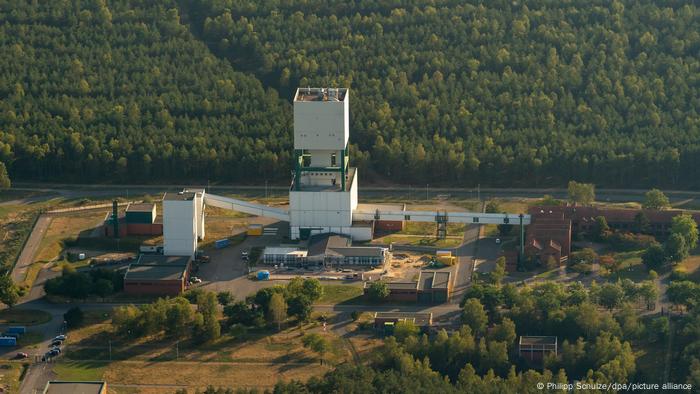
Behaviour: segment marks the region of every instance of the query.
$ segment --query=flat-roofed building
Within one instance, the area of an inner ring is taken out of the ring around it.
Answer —
[[[150,295],[166,295],[175,296],[181,294],[186,288],[187,282],[189,278],[189,271],[191,264],[191,258],[187,256],[140,255],[136,263],[130,264],[124,277],[124,290],[127,294]]]
[[[376,312],[374,316],[374,325],[375,329],[384,331],[391,330],[396,323],[401,322],[411,322],[416,326],[425,331],[432,325],[432,313],[424,312]]]
[[[551,353],[556,356],[558,352],[557,336],[522,336],[519,338],[518,351],[519,356],[531,361],[542,361],[546,355]]]
[[[282,246],[278,247],[265,247],[263,254],[263,262],[266,264],[281,264],[297,266],[303,265],[306,261],[307,253],[308,252],[295,247],[287,247]]]
[[[131,236],[140,236],[163,235],[163,226],[162,217],[157,216],[156,203],[132,203],[127,206],[124,214],[118,218],[119,223],[118,227],[120,237]],[[112,221],[111,215],[105,221],[103,225],[104,235],[108,237],[114,236],[114,227]]]
[[[43,394],[107,394],[107,383],[103,381],[48,381],[43,391]]]
[[[424,303],[443,303],[448,301],[453,288],[451,271],[420,271],[417,281],[407,281],[387,282],[389,293],[388,299],[395,301],[406,301]],[[364,289],[366,291],[370,284],[369,282],[365,282]]]

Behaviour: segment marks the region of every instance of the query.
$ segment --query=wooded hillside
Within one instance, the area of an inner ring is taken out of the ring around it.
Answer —
[[[351,124],[354,161],[365,175],[380,179],[460,186],[487,185],[560,186],[570,179],[595,182],[599,186],[700,188],[700,11],[692,1],[560,1],[366,0],[355,2],[328,0],[287,1],[221,0],[165,1],[162,6],[145,6],[140,2],[117,0],[95,6],[85,0],[34,6],[7,1],[0,8],[1,49],[10,55],[0,59],[2,103],[0,109],[0,160],[7,162],[14,179],[105,180],[115,173],[117,181],[194,178],[227,181],[259,181],[260,177],[288,180],[292,91],[298,86],[351,86]]]

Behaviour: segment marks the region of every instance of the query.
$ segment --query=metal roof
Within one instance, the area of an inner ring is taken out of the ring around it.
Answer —
[[[155,203],[136,203],[132,204],[129,204],[126,209],[126,212],[143,212],[152,213],[155,207]]]
[[[83,382],[73,381],[48,381],[43,392],[45,394],[101,394],[105,389],[106,383],[102,381],[87,381]]]

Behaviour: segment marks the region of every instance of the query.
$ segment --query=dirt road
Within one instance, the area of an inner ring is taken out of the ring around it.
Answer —
[[[21,283],[25,278],[28,268],[33,262],[39,246],[52,220],[51,216],[45,215],[41,215],[37,221],[11,273],[12,278],[15,283]]]

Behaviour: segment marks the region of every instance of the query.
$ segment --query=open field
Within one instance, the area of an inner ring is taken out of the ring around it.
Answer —
[[[96,210],[82,213],[73,213],[69,215],[54,217],[40,245],[35,259],[38,261],[51,261],[61,254],[63,247],[63,240],[80,236],[88,236],[93,229],[101,224],[108,210]]]
[[[204,388],[209,385],[239,388],[250,387],[271,387],[279,380],[306,380],[310,377],[321,375],[336,365],[352,358],[346,343],[332,332],[321,332],[319,322],[306,323],[301,331],[297,326],[280,331],[252,332],[239,339],[226,335],[213,342],[198,345],[182,340],[177,346],[174,341],[162,338],[148,339],[122,339],[112,330],[110,310],[86,312],[86,326],[69,332],[70,337],[66,353],[53,367],[58,379],[98,380],[105,379],[113,385],[166,385],[163,392],[173,393],[173,387]],[[303,335],[310,332],[316,332],[327,337],[331,344],[331,349],[324,357],[325,363],[321,367],[318,355],[304,348],[301,342]],[[369,340],[358,339],[355,344],[362,349],[368,349],[375,344]],[[339,293],[331,289],[328,294],[337,298]],[[112,347],[112,360],[110,363],[109,340]],[[138,388],[134,392],[162,392],[158,391],[142,391]]]
[[[345,285],[323,285],[323,295],[317,302],[317,304],[335,304],[345,302],[363,296],[363,290],[361,286]]]

